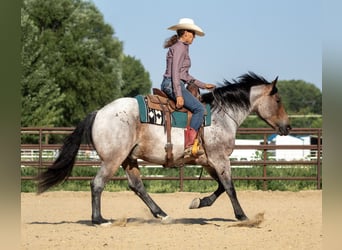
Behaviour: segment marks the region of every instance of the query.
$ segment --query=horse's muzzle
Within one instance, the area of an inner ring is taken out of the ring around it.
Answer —
[[[280,125],[278,130],[279,134],[280,135],[287,135],[289,134],[291,129],[292,129],[291,125],[287,124],[282,126],[281,127]]]

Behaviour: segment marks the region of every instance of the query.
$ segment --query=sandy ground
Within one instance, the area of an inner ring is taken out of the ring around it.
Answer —
[[[21,249],[142,249],[245,249],[308,249],[313,250],[322,248],[322,191],[314,191],[289,192],[253,191],[238,191],[238,197],[242,206],[248,217],[252,219],[258,214],[263,214],[264,218],[261,223],[252,227],[240,226],[235,219],[231,204],[226,194],[222,195],[212,207],[197,209],[188,209],[190,202],[197,197],[203,197],[207,194],[190,193],[151,194],[152,198],[175,220],[170,224],[162,224],[159,219],[154,219],[143,202],[131,192],[103,192],[102,212],[104,217],[113,220],[113,224],[107,227],[99,226],[93,226],[90,221],[91,210],[90,201],[90,192],[48,192],[39,196],[31,193],[21,193]]]

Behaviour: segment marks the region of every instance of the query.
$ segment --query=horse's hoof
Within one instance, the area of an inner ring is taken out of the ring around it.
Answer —
[[[170,224],[174,222],[172,221],[174,221],[172,217],[168,216],[164,217],[162,217],[161,222],[163,224]]]
[[[113,224],[109,221],[104,223],[102,223],[95,226],[105,227],[109,227]]]
[[[246,216],[244,215],[240,215],[235,217],[240,221],[246,221],[250,219]]]
[[[111,224],[111,223],[110,221],[105,219],[101,217],[97,219],[92,219],[92,224],[95,225],[102,225]]]
[[[191,203],[189,207],[189,209],[196,209],[200,207],[200,198],[195,198]]]

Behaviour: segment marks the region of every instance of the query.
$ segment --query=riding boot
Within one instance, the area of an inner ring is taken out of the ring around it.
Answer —
[[[199,142],[197,138],[197,134],[198,135],[197,131],[190,127],[188,127],[185,129],[184,136],[185,140],[184,145],[185,150],[184,151],[184,158],[187,158],[191,156],[196,157],[200,156],[200,155],[204,154],[204,150],[200,147]]]

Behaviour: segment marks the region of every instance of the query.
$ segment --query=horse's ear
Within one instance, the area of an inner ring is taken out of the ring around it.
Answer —
[[[278,80],[278,76],[272,81],[272,85],[275,86]]]
[[[278,76],[272,81],[271,86],[272,84],[272,88],[269,94],[269,95],[273,95],[277,93],[278,91],[277,86],[276,88],[276,84],[278,80]]]

